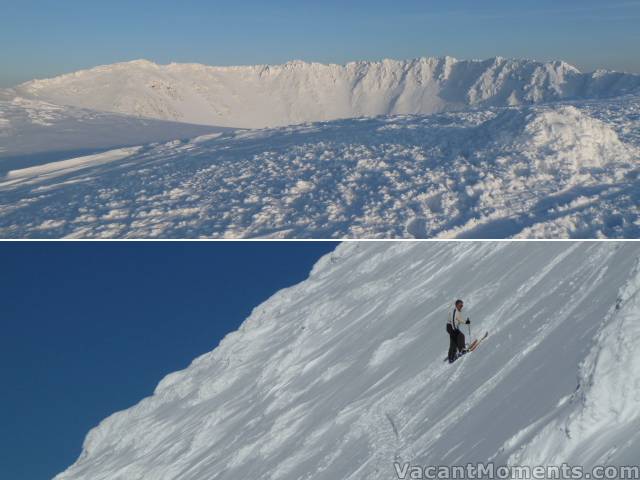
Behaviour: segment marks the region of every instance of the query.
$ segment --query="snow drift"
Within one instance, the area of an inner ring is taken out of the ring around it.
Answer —
[[[93,238],[231,238],[267,237],[286,238],[506,238],[637,238],[640,234],[640,75],[599,71],[585,75],[564,62],[543,63],[525,60],[460,61],[447,57],[407,61],[355,62],[343,66],[291,62],[281,66],[216,67],[188,64],[157,65],[146,60],[109,65],[44,80],[35,80],[0,93],[0,237]],[[248,132],[219,126],[276,127]]]
[[[402,116],[344,120],[273,129],[217,133],[188,140],[159,143],[70,158],[44,165],[2,170],[0,161],[0,237],[150,238],[241,237],[338,238],[449,237],[634,238],[640,236],[640,121],[640,96],[629,96],[616,99],[540,106],[499,108],[423,116]]]
[[[449,465],[491,461],[498,464],[541,465],[565,462],[589,468],[597,464],[620,465],[636,462],[640,443],[640,354],[636,346],[640,308],[640,245],[633,243],[515,243],[511,242],[441,243],[346,243],[319,261],[305,282],[279,292],[254,310],[238,331],[227,336],[216,349],[196,359],[187,369],[167,376],[150,396],[134,407],[110,416],[88,434],[79,460],[55,480],[203,480],[245,478],[278,479],[396,479],[393,462],[417,465]],[[471,316],[474,336],[488,329],[490,336],[480,348],[450,366],[443,361],[449,341],[443,323],[455,297],[465,298],[465,315]]]
[[[25,167],[30,164],[47,163],[56,159],[68,159],[80,153],[126,146],[134,146],[154,142],[164,142],[181,138],[190,138],[205,134],[227,131],[229,129],[175,122],[139,118],[123,115],[52,104],[47,102],[18,97],[8,100],[0,100],[0,172],[6,171],[10,158],[12,164]]]
[[[15,94],[59,104],[182,122],[221,126],[259,128],[354,117],[396,114],[425,114],[479,107],[531,104],[568,99],[612,97],[639,91],[640,75],[601,71],[581,74],[575,67],[560,61],[544,63],[530,60],[493,59],[464,61],[445,57],[402,61],[354,62],[343,65],[312,63],[297,61],[284,64],[232,67],[215,67],[196,64],[178,64],[160,65],[144,60],[102,66],[49,79],[31,81],[15,87]]]

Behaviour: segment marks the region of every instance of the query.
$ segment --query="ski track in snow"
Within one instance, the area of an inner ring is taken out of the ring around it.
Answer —
[[[640,246],[634,243],[502,243],[457,243],[343,244],[316,264],[307,281],[279,292],[254,310],[238,331],[227,336],[215,350],[198,358],[186,369],[167,376],[152,395],[134,407],[110,416],[88,434],[79,460],[55,480],[229,479],[234,478],[304,479],[394,479],[393,461],[424,465],[448,465],[490,460],[498,464],[537,465],[570,463],[587,467],[600,463],[619,465],[637,462],[640,402],[638,378],[640,355],[634,345],[640,308]],[[490,335],[480,348],[450,366],[442,361],[449,343],[443,324],[455,296],[463,297],[475,334],[489,330]]]
[[[240,238],[263,237],[308,238],[507,238],[637,238],[640,233],[640,96],[629,96],[618,99],[428,115],[352,119],[263,130],[225,132],[120,150],[0,172],[0,237],[66,238]],[[68,169],[69,161],[78,168]]]

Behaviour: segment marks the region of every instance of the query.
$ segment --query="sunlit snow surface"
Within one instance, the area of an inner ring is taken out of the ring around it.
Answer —
[[[157,120],[54,104],[42,101],[25,99],[20,97],[4,99],[0,90],[0,174],[6,173],[8,163],[19,168],[28,164],[46,163],[59,158],[67,159],[82,152],[125,146],[139,145],[151,142],[173,140],[177,138],[187,138],[218,131],[226,131],[230,129],[169,121]]]
[[[387,480],[395,478],[393,461],[418,465],[465,465],[470,462],[522,465],[618,465],[637,465],[640,441],[640,351],[636,346],[640,333],[640,244],[629,242],[589,242],[345,243],[317,263],[307,281],[281,291],[256,308],[238,331],[227,336],[216,349],[196,359],[188,368],[165,377],[152,395],[134,407],[109,417],[87,435],[80,459],[56,480],[214,480],[240,479]],[[454,298],[463,297],[474,337],[488,330],[490,335],[478,350],[449,365],[443,361],[449,344],[444,324]]]
[[[20,96],[60,104],[160,119],[220,126],[251,128],[279,127],[308,122],[393,114],[428,114],[479,108],[536,104],[569,99],[602,99],[638,92],[640,88],[640,75],[600,70],[585,74],[563,61],[545,62],[497,57],[485,60],[459,60],[451,57],[352,62],[345,65],[311,63],[295,61],[280,65],[264,65],[223,67],[176,63],[161,65],[143,60],[105,65],[48,79],[34,80],[15,87],[14,92]]]
[[[628,96],[615,99],[523,107],[500,108],[419,116],[399,116],[353,119],[261,130],[220,132],[185,140],[123,148],[19,169],[4,168],[0,157],[0,237],[66,237],[89,238],[112,237],[293,237],[297,238],[396,237],[539,237],[543,238],[640,237],[640,96]]]

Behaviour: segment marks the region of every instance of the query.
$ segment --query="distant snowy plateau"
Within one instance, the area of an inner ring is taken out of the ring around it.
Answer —
[[[278,66],[216,67],[188,64],[160,65],[139,61],[103,66],[50,79],[32,81],[0,92],[0,237],[134,238],[223,237],[328,238],[483,238],[496,237],[563,238],[640,238],[640,75],[601,71],[586,74],[563,62],[542,63],[526,60],[460,61],[447,57],[404,61],[358,62],[341,65],[293,62]]]
[[[633,242],[346,242],[316,264],[307,280],[277,293],[255,309],[238,330],[225,337],[218,347],[194,360],[191,365],[162,379],[152,395],[131,408],[111,415],[88,433],[78,460],[54,480],[389,480],[402,478],[393,463],[415,467],[483,462],[515,466],[578,466],[590,474],[593,466],[637,466],[640,448],[640,321],[640,244]],[[465,315],[470,315],[473,338],[489,330],[489,336],[478,349],[450,365],[444,361],[449,343],[444,323],[457,295],[465,299]]]

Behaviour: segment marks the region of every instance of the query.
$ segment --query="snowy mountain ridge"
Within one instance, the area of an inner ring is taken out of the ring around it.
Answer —
[[[165,376],[152,395],[130,409],[111,415],[87,435],[80,459],[55,480],[219,480],[237,478],[344,480],[396,478],[393,462],[421,465],[450,465],[492,461],[499,465],[556,465],[566,462],[588,468],[598,464],[621,465],[636,463],[640,439],[640,351],[634,346],[640,332],[640,245],[636,243],[495,242],[485,243],[370,243],[345,243],[318,262],[306,281],[277,293],[253,311],[237,332],[229,334],[213,351],[197,358],[187,369]],[[443,361],[449,341],[443,323],[455,297],[465,298],[465,316],[472,316],[473,337],[488,329],[490,336],[479,349],[450,366]]]
[[[96,67],[48,79],[30,81],[16,87],[12,94],[53,103],[159,119],[218,126],[260,128],[355,117],[397,114],[426,114],[480,107],[533,104],[567,99],[606,98],[640,91],[640,75],[602,71],[583,73],[563,61],[544,62],[498,58],[484,60],[460,60],[450,57],[426,57],[412,60],[392,60],[351,62],[344,65],[292,61],[282,65],[268,65],[221,67],[173,63],[161,66],[145,59]]]

